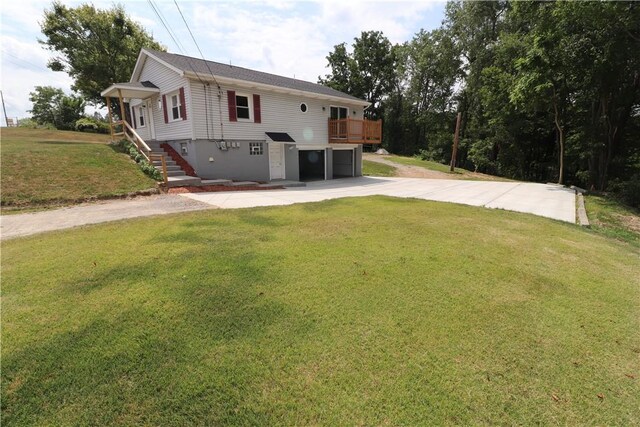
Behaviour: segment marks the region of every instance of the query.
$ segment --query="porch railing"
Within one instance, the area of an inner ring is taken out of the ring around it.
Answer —
[[[329,143],[342,143],[365,144],[377,144],[381,143],[382,135],[382,120],[354,119],[347,118],[343,119],[329,119],[328,125],[329,133]]]
[[[154,161],[160,161],[162,168],[162,175],[165,186],[168,184],[168,178],[166,160],[165,156],[162,154],[154,154],[152,150],[133,128],[125,121],[121,121],[115,123],[123,126],[123,134],[130,142],[134,144],[143,157],[152,165]]]

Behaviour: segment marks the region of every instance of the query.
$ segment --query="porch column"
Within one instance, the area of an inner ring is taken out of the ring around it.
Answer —
[[[129,123],[126,120],[126,112],[124,107],[124,103],[121,91],[121,89],[118,89],[118,93],[120,108],[121,119],[123,128],[122,132],[126,132],[126,130],[125,123]]]
[[[113,119],[112,109],[111,104],[111,100],[108,96],[104,99],[106,99],[106,103],[108,111],[108,119],[110,132],[111,140],[114,141]]]

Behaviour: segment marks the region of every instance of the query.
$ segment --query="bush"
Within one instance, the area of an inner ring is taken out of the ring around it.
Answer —
[[[126,139],[124,139],[117,142],[110,144],[115,151],[127,154],[136,162],[142,171],[156,181],[162,181],[163,179],[162,173],[146,160],[146,158],[139,153],[135,145]]]
[[[18,127],[25,128],[33,129],[37,129],[56,130],[56,128],[53,124],[49,123],[42,124],[38,124],[34,119],[30,118],[25,118],[23,119],[19,119],[18,122]]]
[[[83,132],[100,133],[109,133],[109,126],[107,122],[103,121],[90,117],[83,117],[75,122],[75,130]]]
[[[618,180],[610,182],[609,186],[609,190],[613,193],[615,197],[623,203],[629,206],[640,209],[640,174],[636,174],[626,181],[620,181]]]

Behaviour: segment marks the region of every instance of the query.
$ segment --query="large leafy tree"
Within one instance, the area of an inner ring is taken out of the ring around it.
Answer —
[[[75,122],[83,116],[85,104],[84,100],[80,97],[73,95],[66,95],[62,89],[56,88],[49,86],[36,86],[34,91],[30,93],[30,100],[33,104],[31,111],[34,120],[40,125],[53,124],[57,129],[64,130],[74,130]]]
[[[77,7],[69,7],[60,2],[54,2],[49,10],[46,10],[40,27],[45,37],[39,42],[58,55],[48,63],[48,67],[53,70],[67,72],[74,80],[72,89],[78,92],[88,101],[101,106],[103,101],[99,92],[115,82],[129,81],[140,49],[144,47],[160,50],[165,50],[142,26],[129,18],[121,5],[115,5],[109,10],[98,9],[89,4],[83,4]]]
[[[356,37],[352,46],[354,51],[349,54],[345,43],[334,46],[334,51],[327,56],[328,65],[331,69],[331,74],[319,79],[319,83],[324,84],[371,102],[372,106],[366,112],[372,118],[380,118],[382,111],[382,102],[395,86],[396,76],[397,48],[392,45],[382,32],[376,31],[362,32],[360,37]]]

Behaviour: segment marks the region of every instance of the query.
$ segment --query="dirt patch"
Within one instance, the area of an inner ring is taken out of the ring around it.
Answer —
[[[640,216],[616,214],[611,215],[618,220],[624,227],[629,229],[637,233],[640,233]]]
[[[238,191],[241,191],[272,190],[277,189],[281,189],[285,188],[281,186],[271,187],[243,186],[232,186],[214,185],[212,186],[194,186],[174,187],[169,189],[167,193],[172,194],[197,193],[208,192]]]
[[[400,164],[387,159],[385,155],[367,154],[369,153],[363,155],[363,159],[387,165],[395,168],[396,172],[395,176],[399,177],[437,179],[468,179],[500,181],[508,181],[507,179],[481,173],[465,171],[464,173],[449,173],[431,170],[418,166]]]

